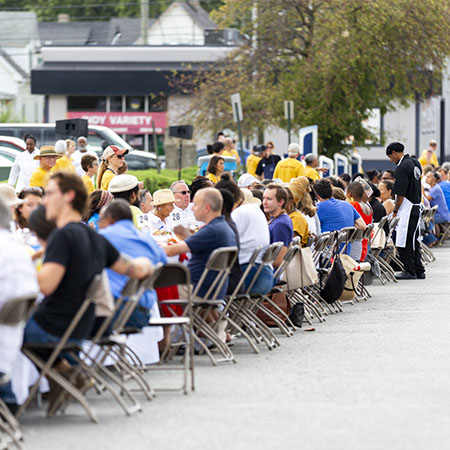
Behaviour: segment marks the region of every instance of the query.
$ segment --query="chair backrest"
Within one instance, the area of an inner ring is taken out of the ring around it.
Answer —
[[[152,275],[148,277],[145,283],[147,289],[163,288],[179,284],[188,285],[190,284],[190,273],[187,267],[178,263],[169,263],[164,265],[160,263],[154,267],[154,271]]]
[[[254,250],[247,264],[246,270],[243,273],[233,292],[230,297],[235,297],[240,291],[248,275],[256,263],[256,261],[263,247],[264,246],[257,246]],[[261,268],[262,266],[264,264],[261,264]]]
[[[216,272],[214,281],[205,286],[207,289],[203,299],[215,300],[219,294],[224,284],[227,280],[232,267],[238,255],[238,247],[222,247],[214,250],[209,257],[201,276],[194,289],[193,296],[195,297],[203,286],[210,271]]]
[[[4,304],[0,311],[0,324],[7,325],[16,325],[26,321],[29,317],[37,297],[37,294],[32,294],[23,296],[11,299]]]

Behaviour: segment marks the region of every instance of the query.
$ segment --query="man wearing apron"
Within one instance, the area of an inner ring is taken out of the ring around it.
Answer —
[[[400,259],[404,266],[404,271],[400,272],[396,277],[398,279],[425,279],[425,270],[421,260],[420,246],[418,241],[419,235],[419,222],[421,211],[421,183],[420,179],[422,173],[421,166],[417,159],[411,157],[404,153],[404,145],[398,142],[393,142],[386,147],[386,154],[392,163],[396,164],[394,191],[396,198],[393,214],[394,217],[399,216],[399,221],[396,230],[396,245]]]

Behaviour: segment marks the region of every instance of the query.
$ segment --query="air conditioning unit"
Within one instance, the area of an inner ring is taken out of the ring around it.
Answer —
[[[235,46],[240,44],[242,39],[240,33],[238,29],[230,28],[221,30],[213,29],[206,29],[204,32],[205,41],[205,45],[222,46]]]

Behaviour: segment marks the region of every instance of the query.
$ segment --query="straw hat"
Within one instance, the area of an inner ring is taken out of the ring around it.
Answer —
[[[58,158],[59,158],[63,155],[58,154],[55,150],[54,146],[43,146],[40,148],[40,152],[39,155],[34,156],[33,160],[38,160],[42,157],[49,156],[54,156]]]
[[[249,189],[245,188],[240,188],[244,198],[243,203],[244,204],[255,204],[259,206],[261,205],[261,200],[253,196],[252,192]]]
[[[160,189],[162,190],[155,191],[153,195],[153,200],[152,204],[153,206],[157,206],[169,203],[173,203],[175,202],[175,198],[173,192],[169,189]]]
[[[24,203],[25,200],[18,199],[15,192],[14,188],[12,186],[5,184],[0,184],[0,198],[5,202],[8,207],[13,207],[18,206]]]

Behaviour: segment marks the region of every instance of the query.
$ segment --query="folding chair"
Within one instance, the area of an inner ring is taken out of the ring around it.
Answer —
[[[28,405],[37,392],[39,387],[40,382],[43,377],[48,377],[80,403],[85,410],[90,419],[94,422],[98,422],[97,416],[81,391],[59,373],[53,367],[59,356],[63,351],[71,349],[79,349],[78,345],[71,344],[69,340],[73,332],[84,315],[93,304],[95,300],[95,293],[101,282],[101,275],[97,274],[93,279],[89,287],[84,300],[58,343],[50,343],[46,344],[38,343],[25,343],[22,348],[22,352],[39,368],[40,374],[37,380],[30,390],[26,400],[16,413],[16,418],[20,418],[26,409]],[[38,355],[39,351],[46,350],[51,352],[46,362]]]
[[[0,311],[0,325],[18,326],[26,322],[37,298],[37,294],[14,298],[6,302]],[[10,444],[14,444],[18,448],[22,448],[22,433],[18,422],[5,403],[0,398],[0,448],[9,448]],[[0,380],[0,384],[5,384],[10,381],[6,375]]]
[[[224,362],[236,362],[234,355],[229,347],[221,338],[215,329],[214,321],[211,322],[211,312],[226,306],[223,299],[218,300],[218,296],[228,278],[229,274],[238,254],[238,247],[221,247],[212,252],[199,279],[192,293],[194,340],[200,348],[199,353],[206,353],[213,365]],[[186,306],[188,300],[182,299],[176,300],[163,300],[161,304]],[[208,339],[222,356],[222,358],[215,358],[210,349],[207,343]],[[175,353],[175,347],[172,345],[170,351],[162,355],[170,358]],[[207,278],[209,272],[216,272],[214,279],[210,284]],[[205,295],[200,296],[199,293],[201,289],[206,289]],[[186,315],[186,309],[183,314]]]
[[[174,388],[154,389],[157,391],[182,391],[187,394],[188,377],[189,371],[191,378],[191,390],[195,391],[194,378],[194,339],[193,326],[194,320],[190,281],[190,274],[188,269],[182,264],[171,264],[161,265],[156,265],[153,275],[143,282],[147,290],[148,289],[162,288],[177,285],[184,285],[187,289],[187,298],[184,307],[184,315],[181,317],[172,317],[150,318],[149,326],[178,326],[181,331],[181,335],[182,339],[177,340],[176,344],[179,348],[184,347],[183,363],[184,362],[182,369],[173,368],[170,370],[183,370],[184,374],[183,379],[183,384],[181,388]],[[160,370],[155,367],[150,370]],[[167,370],[167,368],[162,368],[162,370]],[[165,301],[170,303],[170,300]]]

